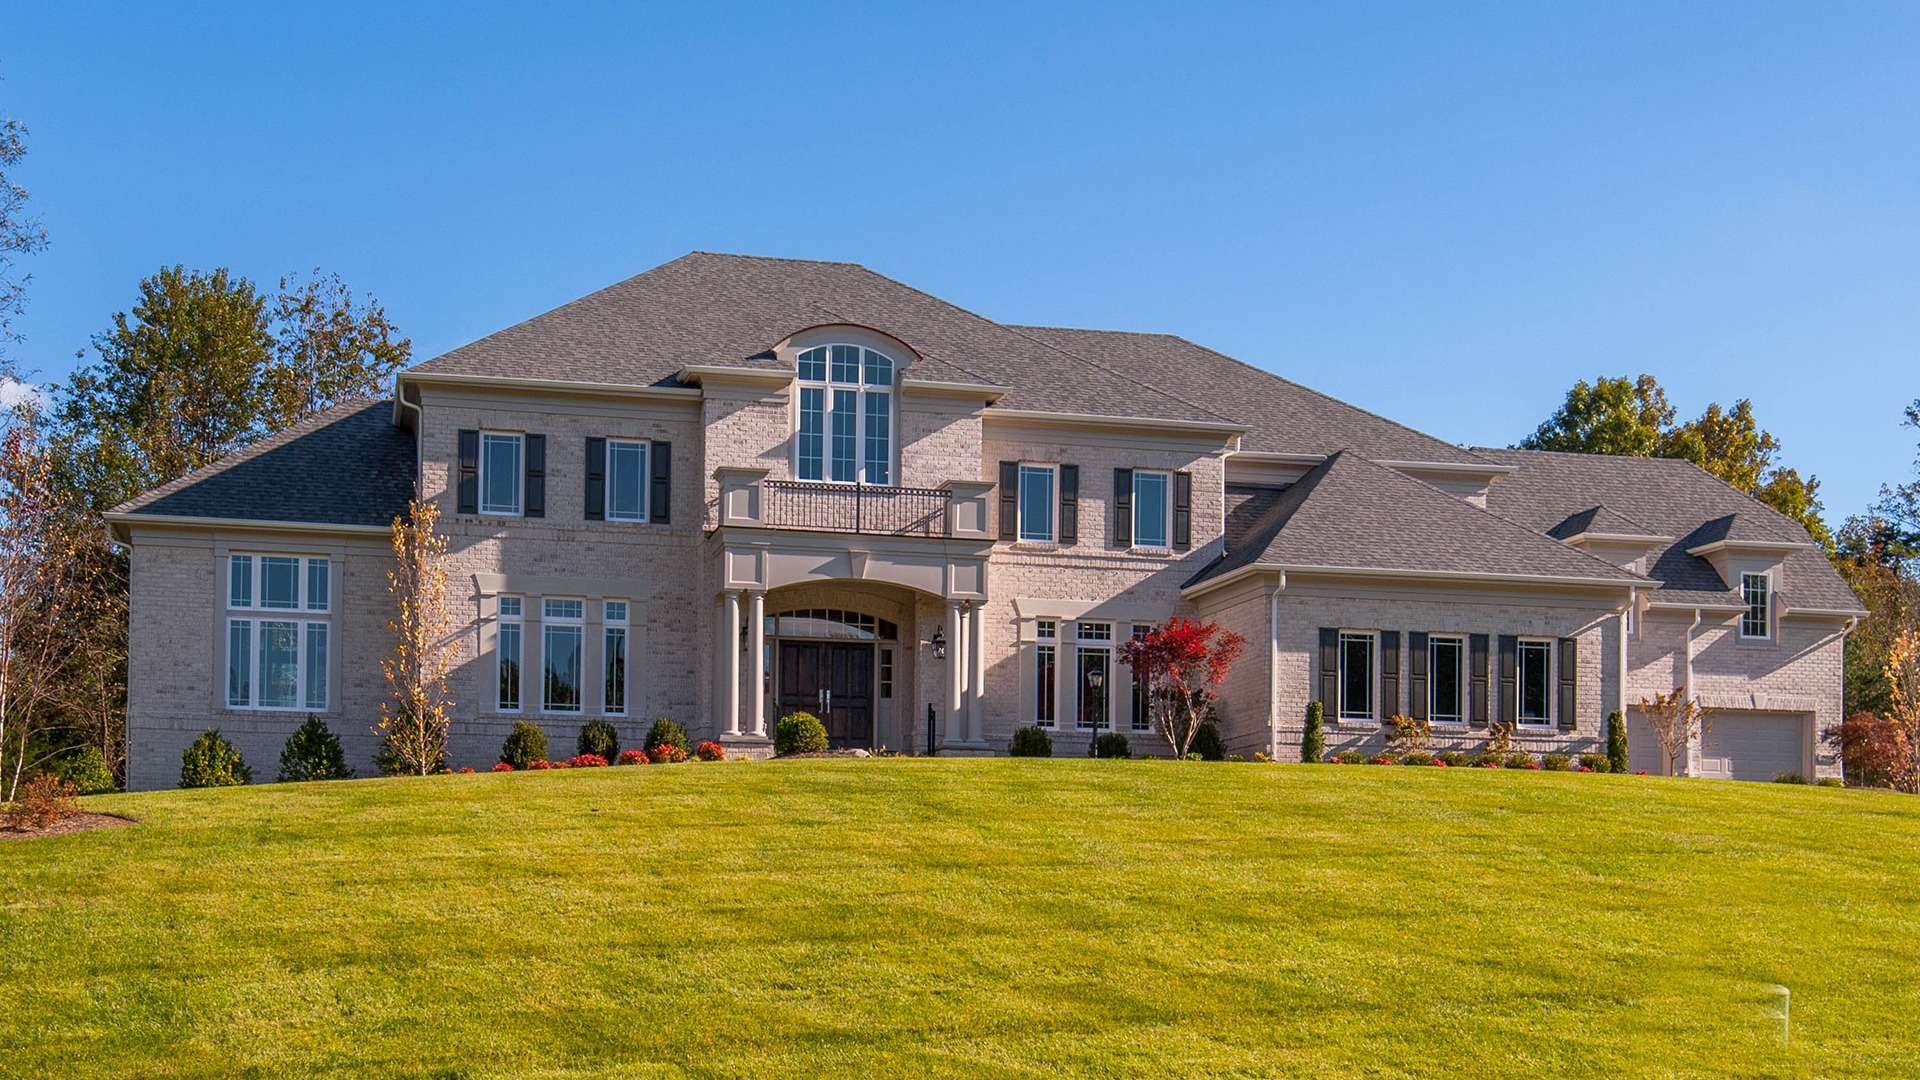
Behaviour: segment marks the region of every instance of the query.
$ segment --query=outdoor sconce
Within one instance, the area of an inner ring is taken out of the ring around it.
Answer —
[[[931,647],[933,658],[937,660],[945,660],[947,645],[943,627],[936,627],[932,636],[927,643]]]

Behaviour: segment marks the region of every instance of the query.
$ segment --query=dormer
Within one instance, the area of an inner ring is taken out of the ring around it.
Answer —
[[[1777,590],[1781,584],[1777,574],[1789,556],[1797,552],[1819,550],[1812,542],[1788,540],[1762,535],[1737,513],[1708,522],[1688,538],[1691,542],[1686,553],[1708,561],[1728,589],[1740,589],[1745,575],[1766,574],[1773,578],[1773,586]]]
[[[1635,573],[1646,574],[1655,555],[1673,542],[1674,537],[1657,534],[1622,514],[1603,505],[1597,505],[1569,516],[1548,532],[1549,536]]]

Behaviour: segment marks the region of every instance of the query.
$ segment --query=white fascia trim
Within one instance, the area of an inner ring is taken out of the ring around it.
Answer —
[[[1326,460],[1327,455],[1320,454],[1249,451],[1234,451],[1227,455],[1226,460],[1230,463],[1238,461],[1292,465],[1316,466]]]
[[[907,378],[902,378],[900,383],[901,391],[925,394],[980,399],[990,402],[996,401],[1011,391],[1010,387],[996,385]]]
[[[1767,555],[1819,550],[1818,546],[1809,542],[1783,541],[1719,540],[1687,549],[1688,554],[1698,556],[1724,551],[1735,554],[1744,553]]]
[[[701,391],[692,387],[664,387],[580,381],[536,379],[426,372],[403,372],[398,377],[398,385],[414,384],[544,391],[624,397],[681,400],[698,399]]]
[[[781,369],[745,368],[722,365],[691,365],[681,368],[676,376],[683,382],[700,384],[709,379],[722,382],[740,382],[770,385],[785,385],[795,380],[797,372]]]
[[[1066,426],[1076,426],[1118,429],[1144,429],[1164,431],[1188,431],[1221,436],[1243,435],[1251,430],[1248,426],[1224,422],[1170,420],[1157,418],[1104,416],[1100,415],[1030,410],[1005,410],[996,408],[983,414],[988,419],[1000,419]]]
[[[1563,576],[1508,574],[1459,571],[1439,571],[1385,568],[1367,568],[1267,563],[1255,563],[1238,569],[1221,577],[1184,588],[1183,595],[1195,595],[1250,575],[1263,573],[1298,574],[1385,579],[1394,580],[1619,588],[1629,593],[1647,583],[1641,580]]]
[[[1510,475],[1518,471],[1517,466],[1491,464],[1379,459],[1376,463],[1399,471],[1418,472],[1441,472],[1459,475],[1470,475],[1492,477]]]
[[[1588,542],[1643,544],[1650,547],[1670,543],[1675,539],[1669,536],[1659,536],[1644,534],[1626,534],[1595,532],[1583,532],[1566,538],[1563,542],[1569,544]]]
[[[1708,603],[1677,601],[1664,602],[1649,600],[1646,606],[1648,610],[1684,611],[1745,612],[1747,607],[1743,604],[1725,603]]]
[[[131,512],[108,512],[104,516],[114,534],[124,542],[133,526],[191,529],[209,528],[274,532],[387,537],[392,534],[389,526],[358,525],[151,514],[135,511]]]
[[[1782,612],[1782,617],[1819,617],[1839,619],[1858,619],[1868,614],[1861,610],[1827,609],[1822,608],[1800,607],[1785,607]]]

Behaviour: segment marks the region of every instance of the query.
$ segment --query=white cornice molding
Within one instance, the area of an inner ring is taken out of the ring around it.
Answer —
[[[392,534],[389,526],[378,526],[171,515],[109,511],[104,516],[114,536],[124,543],[133,527],[148,527],[172,529],[214,529],[232,531],[255,531],[329,535],[370,536],[388,537]]]
[[[1718,540],[1687,549],[1688,554],[1701,557],[1723,551],[1730,554],[1782,555],[1805,551],[1818,551],[1818,546],[1810,542],[1750,540]]]
[[[1010,387],[988,384],[982,384],[908,378],[901,378],[901,392],[932,396],[956,397],[995,402],[1011,391]]]
[[[725,365],[687,365],[676,374],[681,381],[701,385],[707,382],[730,382],[756,385],[781,386],[792,382],[797,374],[792,370],[736,367]]]
[[[1294,453],[1251,451],[1234,451],[1227,455],[1226,460],[1229,464],[1240,462],[1264,464],[1297,465],[1311,467],[1316,466],[1325,461],[1328,455],[1307,453]]]

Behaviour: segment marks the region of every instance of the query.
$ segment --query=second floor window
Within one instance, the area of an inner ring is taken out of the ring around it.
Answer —
[[[1133,476],[1133,547],[1161,549],[1170,547],[1172,508],[1170,493],[1172,477],[1169,473],[1135,469]]]
[[[1750,639],[1762,639],[1770,637],[1770,577],[1764,573],[1746,573],[1741,578],[1742,599],[1745,609],[1742,615],[1740,637]]]
[[[645,442],[609,439],[605,445],[605,516],[607,520],[643,522],[647,520],[648,471],[647,462],[648,447]]]
[[[888,356],[856,345],[828,345],[806,350],[797,357],[798,388],[795,474],[799,480],[888,485],[892,483],[893,412],[892,395],[894,364]]]
[[[1053,466],[1021,464],[1019,468],[1019,488],[1018,499],[1019,539],[1023,541],[1050,542],[1055,539],[1054,523],[1055,471]]]
[[[480,496],[479,513],[494,515],[519,515],[522,509],[521,496],[523,480],[522,463],[522,439],[521,435],[483,432],[480,436],[479,485]]]

